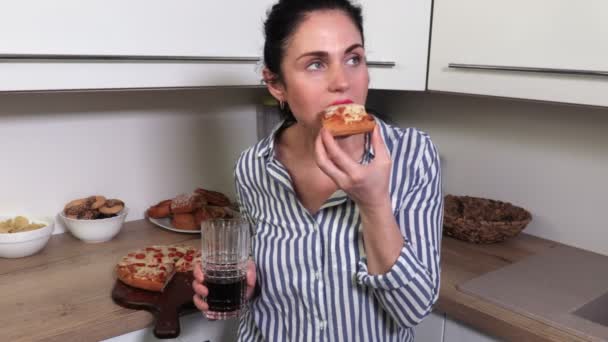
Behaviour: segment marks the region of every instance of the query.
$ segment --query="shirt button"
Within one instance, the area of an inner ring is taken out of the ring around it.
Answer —
[[[319,322],[320,330],[324,330],[326,328],[327,324],[327,322],[325,321],[321,321]]]

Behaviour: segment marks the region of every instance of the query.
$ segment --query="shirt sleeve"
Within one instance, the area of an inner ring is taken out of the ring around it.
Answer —
[[[357,282],[374,290],[374,294],[383,307],[398,324],[403,327],[412,327],[421,322],[424,317],[430,313],[433,305],[438,299],[440,284],[440,249],[443,213],[443,199],[441,186],[440,163],[436,147],[427,139],[415,176],[418,180],[405,195],[401,205],[395,214],[396,220],[406,241],[395,263],[387,273],[379,275],[369,275],[367,265],[367,261],[364,257],[358,262]]]

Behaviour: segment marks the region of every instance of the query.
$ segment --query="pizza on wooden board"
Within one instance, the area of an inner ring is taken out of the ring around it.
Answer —
[[[195,248],[187,246],[169,245],[154,245],[139,249],[130,252],[121,259],[116,266],[116,273],[119,280],[130,286],[151,291],[161,292],[171,280],[173,276],[176,272],[187,272],[192,270],[195,260],[200,257],[200,252]]]
[[[351,103],[347,104],[340,104],[327,107],[322,114],[322,125],[335,137],[345,136],[369,132],[373,131],[375,124],[374,117],[367,113],[364,106],[358,104]]]

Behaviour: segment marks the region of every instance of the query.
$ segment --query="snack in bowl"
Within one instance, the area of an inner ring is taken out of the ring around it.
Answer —
[[[118,199],[107,199],[103,196],[98,195],[94,195],[84,198],[77,199],[69,202],[65,205],[63,213],[67,218],[74,219],[102,219],[112,217],[118,214],[122,210],[124,209],[124,202]]]
[[[0,233],[15,233],[28,231],[38,229],[43,227],[48,224],[30,222],[29,218],[22,216],[16,216],[15,218],[4,220],[6,221],[0,221]]]
[[[352,103],[346,103],[329,106],[322,112],[322,124],[334,137],[338,137],[351,135],[370,132],[375,128],[375,121],[373,117],[367,113],[364,106]]]
[[[52,219],[29,219],[24,216],[18,216],[14,217],[0,217],[0,257],[7,258],[17,258],[32,255],[38,252],[44,248],[48,242],[52,234],[54,226]]]
[[[106,197],[98,195],[73,200],[66,204],[60,215],[66,227],[74,236],[83,241],[93,243],[108,241],[118,234],[126,218],[128,211],[123,201],[119,199],[106,199]]]
[[[102,206],[98,207],[99,212],[110,217],[117,214],[122,210],[124,209],[124,202],[118,199],[112,199],[105,201],[105,202]]]
[[[128,285],[137,288],[158,292],[162,292],[165,287],[169,283],[176,272],[187,272],[192,271],[196,257],[200,258],[200,253],[197,249],[188,246],[170,245],[154,245],[129,252],[116,264],[116,273],[119,280]]]

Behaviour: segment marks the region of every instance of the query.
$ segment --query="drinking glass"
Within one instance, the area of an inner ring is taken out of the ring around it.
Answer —
[[[247,220],[241,216],[235,218],[206,220],[201,223],[201,264],[204,275],[204,284],[208,289],[208,294],[205,299],[210,309],[204,315],[209,319],[219,320],[237,317],[246,309],[246,301],[245,297],[247,264],[250,252],[250,228]]]

